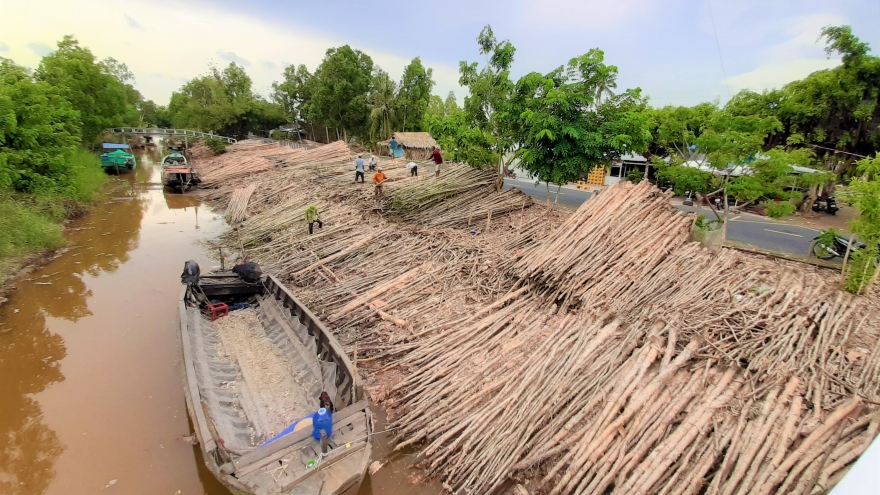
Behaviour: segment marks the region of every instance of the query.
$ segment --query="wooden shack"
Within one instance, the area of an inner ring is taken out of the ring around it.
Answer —
[[[429,158],[433,147],[435,146],[439,147],[436,141],[426,132],[397,132],[393,135],[393,139],[397,141],[397,147],[393,151],[395,157],[405,157],[414,160],[425,160]],[[391,152],[390,139],[377,143],[377,153],[384,156],[388,156]]]

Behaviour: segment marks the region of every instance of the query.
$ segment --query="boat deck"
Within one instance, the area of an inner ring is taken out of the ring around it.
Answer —
[[[209,321],[195,308],[186,308],[187,325],[199,395],[218,434],[234,461],[221,467],[222,474],[230,475],[256,493],[316,493],[323,483],[323,493],[342,493],[348,485],[359,483],[365,456],[369,456],[368,415],[364,410],[365,400],[352,404],[351,386],[339,386],[336,363],[318,359],[316,338],[308,333],[308,329],[272,296],[259,298],[259,307],[236,311],[214,322]],[[260,445],[297,420],[318,409],[318,396],[325,390],[337,408],[333,416],[334,428],[328,442],[330,451],[320,462],[320,469],[310,469],[308,463],[321,457],[321,443],[311,438],[311,426],[290,433],[269,444]]]

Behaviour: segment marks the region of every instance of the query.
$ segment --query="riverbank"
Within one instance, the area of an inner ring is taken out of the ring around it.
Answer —
[[[20,177],[14,182],[30,193],[17,191],[9,188],[0,188],[0,305],[14,289],[16,281],[34,269],[57,257],[67,244],[68,228],[72,223],[88,214],[89,208],[93,206],[108,180],[103,170],[98,156],[83,149],[75,149],[63,158],[67,172],[64,180],[34,179],[28,181]]]
[[[195,447],[177,439],[190,433],[181,385],[177,307],[180,287],[179,277],[184,261],[194,258],[207,270],[214,264],[203,243],[226,229],[223,219],[202,206],[196,196],[163,190],[158,163],[161,151],[138,152],[138,168],[130,174],[109,177],[102,193],[90,207],[90,214],[69,223],[65,236],[68,245],[47,263],[22,276],[7,303],[0,307],[0,396],[0,435],[6,442],[0,452],[0,493],[15,495],[50,495],[76,493],[98,493],[113,480],[113,489],[134,495],[178,492],[229,495],[205,469]]]

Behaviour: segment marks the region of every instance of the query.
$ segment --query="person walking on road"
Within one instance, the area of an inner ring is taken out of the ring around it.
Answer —
[[[443,162],[443,160],[440,152],[435,145],[434,147],[433,145],[432,150],[430,157],[434,161],[435,165],[435,177],[440,178],[440,168]]]
[[[358,158],[355,161],[356,170],[355,183],[357,183],[359,177],[362,183],[366,182],[365,181],[364,177],[364,161],[362,157],[362,154],[358,154]]]
[[[373,181],[375,185],[375,196],[377,199],[383,197],[383,184],[387,177],[383,172],[381,167],[377,167],[377,172],[373,176]]]
[[[418,176],[418,165],[416,162],[412,161],[407,164],[407,168],[409,168],[410,169],[411,177],[414,177]]]

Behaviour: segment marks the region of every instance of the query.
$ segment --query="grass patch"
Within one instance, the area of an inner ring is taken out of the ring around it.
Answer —
[[[56,249],[64,244],[60,222],[64,215],[64,208],[59,202],[38,198],[15,198],[8,194],[0,193],[0,260],[7,258],[22,256],[33,252]]]
[[[94,201],[106,182],[107,177],[102,168],[98,156],[83,149],[76,149],[71,151],[64,157],[64,171],[51,180],[38,181],[34,194],[19,193],[9,189],[0,189],[0,267],[6,272],[13,264],[10,260],[37,252],[58,249],[65,244],[61,224],[70,212],[80,209],[80,204]]]
[[[67,158],[69,167],[68,180],[65,188],[58,193],[65,199],[69,199],[80,202],[91,202],[102,189],[108,178],[101,165],[100,158],[95,154],[82,149],[76,149]]]

